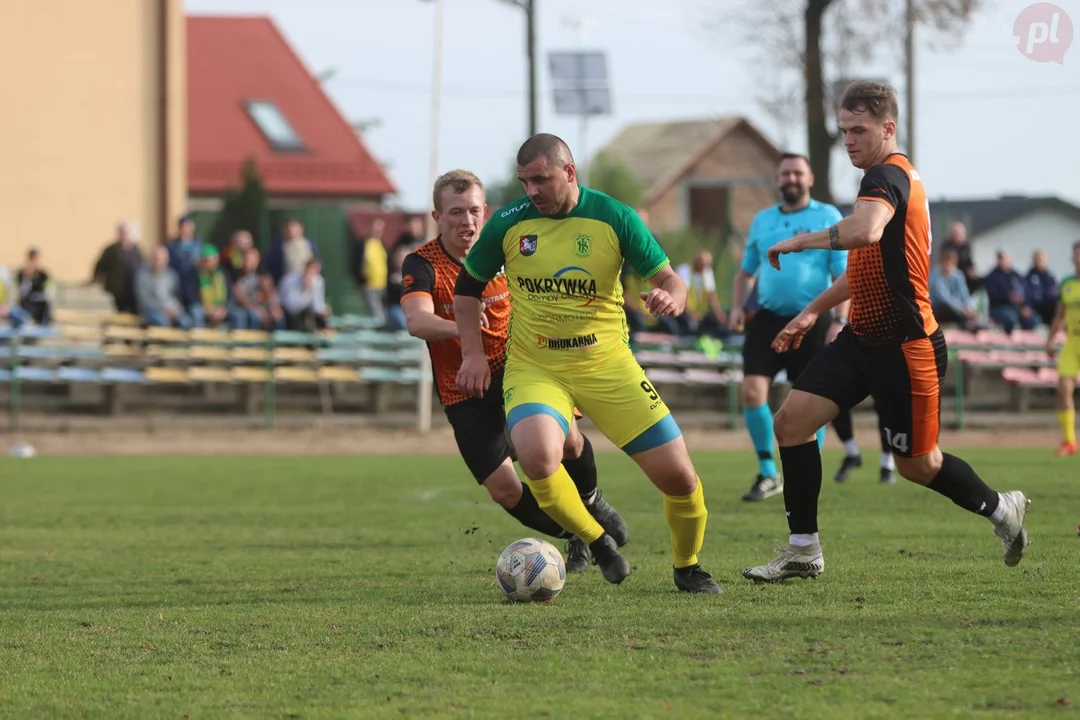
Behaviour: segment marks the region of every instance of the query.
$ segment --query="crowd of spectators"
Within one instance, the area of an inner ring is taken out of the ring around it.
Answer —
[[[303,225],[296,219],[287,220],[264,258],[254,245],[251,233],[243,229],[233,233],[223,251],[198,236],[194,220],[186,215],[179,218],[175,236],[152,248],[145,259],[138,247],[138,227],[126,221],[117,226],[117,238],[105,248],[92,270],[91,284],[100,284],[112,298],[117,312],[137,314],[145,325],[186,328],[207,328],[315,331],[325,327],[332,310],[326,301],[325,284],[316,244],[305,235]]]
[[[980,276],[973,263],[964,225],[958,222],[951,225],[937,265],[932,269],[930,279],[930,296],[934,312],[939,322],[958,325],[968,331],[996,327],[1008,333],[1016,329],[1031,330],[1051,323],[1057,306],[1060,282],[1050,270],[1046,253],[1040,249],[1034,250],[1030,268],[1023,274],[1016,270],[1010,253],[1001,249],[997,252],[995,268]],[[985,310],[980,309],[979,294],[985,297]]]

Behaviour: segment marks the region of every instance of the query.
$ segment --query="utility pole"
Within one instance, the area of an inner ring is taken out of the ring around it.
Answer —
[[[538,108],[536,26],[536,0],[501,0],[499,1],[520,8],[525,14],[526,24],[526,40],[528,100],[528,129],[530,137],[537,133],[537,120]]]
[[[537,134],[537,117],[538,105],[537,92],[536,23],[536,0],[523,0],[526,16],[527,50],[529,106],[529,138]]]
[[[914,40],[916,24],[916,16],[914,4],[914,0],[906,0],[906,22],[907,30],[905,44],[905,51],[906,79],[905,83],[906,105],[906,147],[908,160],[913,166],[916,162],[915,157],[915,44]]]

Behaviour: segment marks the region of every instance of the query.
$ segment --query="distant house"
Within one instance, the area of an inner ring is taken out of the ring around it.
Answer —
[[[269,17],[190,16],[187,20],[188,152],[188,187],[193,209],[211,210],[229,185],[237,183],[245,159],[254,158],[274,204],[298,205],[315,201],[334,201],[376,208],[384,197],[397,191],[378,161],[370,153],[357,132],[335,106]]]
[[[730,229],[744,235],[755,213],[776,201],[775,170],[781,151],[747,120],[736,115],[709,119],[633,124],[624,129],[603,149],[626,164],[645,190],[643,205],[649,213],[650,223],[657,232],[693,227],[712,232],[726,233]]]
[[[1032,253],[1038,248],[1047,252],[1051,268],[1058,276],[1071,267],[1069,260],[1072,244],[1080,240],[1080,207],[1055,197],[1003,196],[999,198],[975,200],[957,200],[939,199],[930,201],[932,229],[936,257],[951,224],[958,221],[965,225],[974,263],[981,275],[988,272],[996,265],[996,253],[1002,249],[1010,253],[1017,269],[1024,271],[1030,266]],[[849,205],[840,208],[844,214],[849,214]]]

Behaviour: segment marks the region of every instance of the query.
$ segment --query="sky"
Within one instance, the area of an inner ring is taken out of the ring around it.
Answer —
[[[1080,205],[1080,153],[1076,141],[1080,104],[1080,38],[1065,47],[1080,21],[1080,0],[1057,0],[1058,20],[1054,35],[1031,24],[1053,15],[1025,0],[987,0],[958,44],[917,33],[915,163],[932,200],[990,198],[1002,195],[1054,195]],[[637,122],[743,115],[785,150],[806,151],[804,127],[777,121],[759,103],[762,61],[739,26],[716,9],[735,10],[751,0],[536,0],[540,112],[537,129],[563,136],[578,158],[593,156],[625,126]],[[399,192],[393,203],[410,210],[426,209],[432,178],[435,3],[420,0],[184,0],[187,14],[269,15],[314,75],[333,72],[323,86],[346,119],[377,123],[363,134],[368,148],[386,167]],[[524,12],[499,0],[443,0],[442,97],[437,150],[438,171],[466,167],[489,183],[509,178],[515,151],[528,134]],[[597,49],[607,53],[615,113],[582,122],[555,114],[546,59],[551,50]],[[833,160],[833,191],[838,203],[852,200],[861,176],[838,151]],[[858,69],[857,74],[890,81],[899,90],[903,115],[903,66],[898,59]],[[1033,55],[1055,54],[1062,62],[1039,62],[1020,51],[1012,33],[1019,16],[1024,26],[1021,47],[1045,35],[1046,41],[1031,45]]]

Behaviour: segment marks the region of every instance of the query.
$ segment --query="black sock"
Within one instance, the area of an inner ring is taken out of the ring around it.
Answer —
[[[522,496],[516,505],[512,508],[503,508],[524,526],[555,538],[564,539],[571,537],[571,533],[566,531],[540,508],[528,485],[522,483]]]
[[[818,500],[822,483],[822,465],[819,445],[815,437],[811,442],[796,446],[779,448],[783,470],[784,482],[783,495],[788,518],[789,529],[792,534],[810,534],[818,532],[817,519]]]
[[[999,501],[998,493],[986,485],[969,464],[957,457],[949,454],[943,454],[942,466],[939,472],[926,487],[943,495],[965,510],[989,518],[997,508]]]
[[[580,456],[575,459],[563,459],[563,465],[570,476],[583,500],[591,500],[593,495],[597,488],[597,471],[593,449],[588,437],[583,435],[583,447]]]
[[[853,425],[850,411],[841,411],[833,421],[832,425],[840,441],[845,443],[853,439]]]

